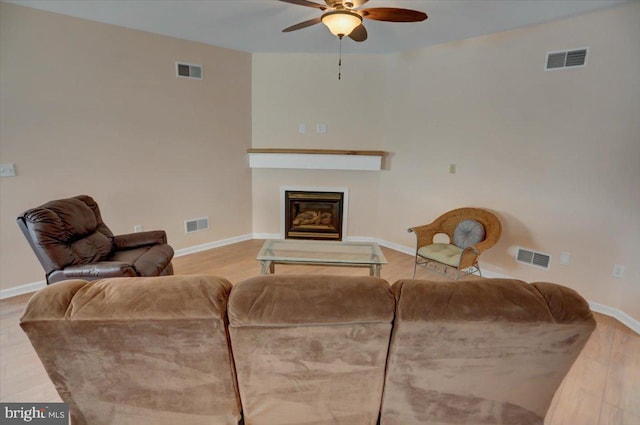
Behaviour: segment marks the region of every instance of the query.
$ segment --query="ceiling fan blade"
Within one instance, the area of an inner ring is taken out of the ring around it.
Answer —
[[[308,27],[317,24],[321,22],[321,17],[318,17],[313,19],[309,20],[293,25],[282,30],[282,32],[289,32],[294,31]]]
[[[325,10],[327,9],[327,6],[309,1],[305,0],[279,0],[279,1],[287,3],[299,5],[304,6]]]
[[[366,40],[368,36],[366,28],[361,24],[352,31],[348,36],[348,37],[357,42],[361,42]]]
[[[423,12],[407,9],[379,7],[381,8],[371,8],[360,10],[359,12],[364,18],[381,21],[398,22],[417,22],[426,20],[428,16]]]

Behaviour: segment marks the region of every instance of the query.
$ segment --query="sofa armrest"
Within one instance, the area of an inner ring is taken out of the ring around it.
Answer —
[[[114,238],[114,244],[117,250],[129,249],[160,244],[166,244],[167,242],[166,232],[163,230],[156,230],[154,231],[150,231],[117,235]]]
[[[95,263],[69,266],[62,270],[62,273],[65,279],[87,279],[91,280],[97,278],[120,277],[132,277],[137,276],[135,268],[129,263],[114,261],[104,261]]]

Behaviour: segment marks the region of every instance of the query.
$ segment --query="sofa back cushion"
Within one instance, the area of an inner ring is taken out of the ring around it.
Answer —
[[[69,403],[72,424],[79,425],[133,424],[142,425],[208,424],[236,425],[240,419],[240,405],[235,382],[235,376],[227,335],[226,307],[231,286],[224,278],[192,275],[136,278],[116,278],[93,281],[70,280],[46,287],[32,297],[21,320],[21,326],[27,334],[63,401]]]
[[[386,281],[371,277],[269,275],[250,279],[234,286],[229,303],[230,332],[245,420],[246,424],[315,425],[343,423],[353,425],[375,425],[378,418],[382,393],[386,357],[394,312],[394,298]]]
[[[92,198],[84,195],[71,198],[52,201],[39,207],[28,210],[21,216],[34,248],[39,250],[39,256],[46,271],[59,270],[70,265],[87,264],[105,259],[113,251],[113,234],[107,226],[103,223],[98,206]]]
[[[397,299],[396,319],[389,351],[388,366],[381,415],[381,425],[432,424],[486,424],[541,425],[554,394],[595,327],[595,323],[586,301],[573,290],[555,284],[539,283],[528,285],[521,281],[502,279],[486,279],[475,281],[437,282],[411,280],[397,281],[392,288]]]

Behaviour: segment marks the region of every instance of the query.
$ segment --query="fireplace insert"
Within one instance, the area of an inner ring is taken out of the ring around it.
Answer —
[[[342,240],[343,204],[345,195],[341,192],[290,191],[285,191],[285,239],[317,239]]]

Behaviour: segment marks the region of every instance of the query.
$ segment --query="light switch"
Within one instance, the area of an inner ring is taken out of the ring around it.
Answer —
[[[298,126],[299,135],[300,134],[305,134],[306,132],[306,125],[304,123],[300,123]]]
[[[456,164],[452,163],[450,164],[449,173],[454,174],[456,173]]]
[[[327,131],[327,125],[323,123],[317,125],[317,133],[321,134],[325,134]]]
[[[15,164],[11,163],[12,164],[0,164],[0,177],[11,177],[16,176],[15,168]]]
[[[612,272],[612,276],[616,278],[620,278],[620,279],[624,278],[625,268],[623,265],[614,264],[613,270]]]

